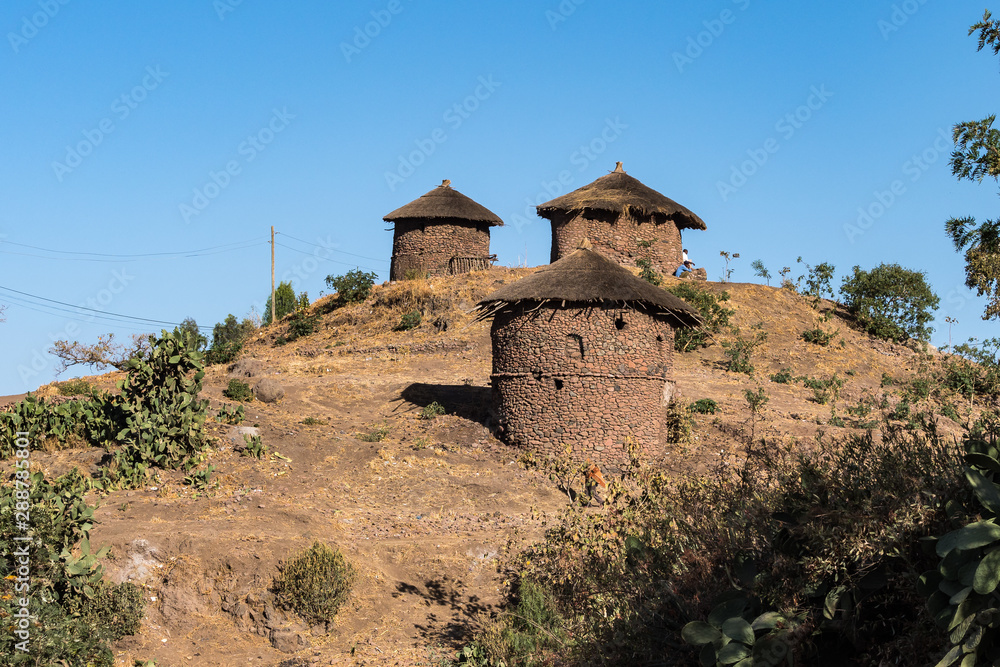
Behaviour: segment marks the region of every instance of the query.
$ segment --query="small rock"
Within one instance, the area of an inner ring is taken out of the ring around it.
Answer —
[[[244,436],[250,438],[261,435],[259,429],[255,427],[234,427],[230,430],[229,439],[233,446],[234,451],[239,452],[243,451],[246,446],[246,440]]]
[[[310,646],[309,642],[300,634],[290,629],[273,629],[270,635],[270,642],[275,649],[284,653],[292,653],[301,650]]]

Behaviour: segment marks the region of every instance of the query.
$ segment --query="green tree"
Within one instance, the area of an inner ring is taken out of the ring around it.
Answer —
[[[195,344],[196,351],[203,351],[207,348],[208,342],[207,337],[201,334],[200,329],[194,318],[188,317],[182,321],[180,325],[174,329],[174,334],[186,334],[190,335]]]
[[[275,290],[275,316],[279,320],[288,314],[296,310],[298,299],[290,281],[282,281]],[[267,325],[271,323],[271,297],[269,296],[264,308],[263,321],[263,325]]]
[[[844,278],[840,291],[844,298],[847,309],[854,315],[862,329],[876,337],[888,340],[903,341],[909,338],[927,341],[933,329],[927,326],[933,316],[931,311],[937,309],[939,300],[927,283],[923,273],[906,269],[897,264],[882,264],[868,272],[857,266],[853,267],[853,274]]]
[[[325,279],[326,285],[337,293],[340,304],[348,304],[363,301],[368,297],[377,277],[374,272],[363,272],[356,268],[343,275],[334,276],[329,274]]]
[[[1000,220],[987,220],[978,224],[973,217],[949,219],[944,226],[959,253],[963,252],[966,265],[966,285],[988,299],[983,319],[1000,318]],[[954,127],[953,136],[956,146],[951,158],[952,172],[957,178],[980,182],[987,176],[997,181],[1000,176],[1000,131],[993,127],[996,118],[995,114],[978,121],[961,122]],[[980,21],[969,28],[969,36],[978,31],[978,51],[989,45],[995,55],[1000,54],[1000,20],[993,20],[988,9]]]
[[[237,356],[246,340],[255,327],[253,322],[248,318],[238,322],[233,314],[228,314],[224,321],[215,325],[213,329],[212,344],[206,355],[206,362],[210,364],[227,363],[233,360]]]

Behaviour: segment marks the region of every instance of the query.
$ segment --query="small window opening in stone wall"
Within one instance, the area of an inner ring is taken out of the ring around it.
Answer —
[[[554,379],[555,389],[559,390],[563,389],[564,383],[565,382],[561,379],[556,378]]]
[[[565,344],[565,351],[567,358],[582,360],[584,359],[584,348],[582,336],[575,334],[567,334]]]
[[[627,323],[624,319],[623,315],[619,314],[615,320],[615,326],[617,330],[623,330],[626,326]]]

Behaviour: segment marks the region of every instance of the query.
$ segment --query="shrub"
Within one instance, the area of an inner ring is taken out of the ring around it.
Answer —
[[[712,336],[721,331],[729,325],[729,318],[735,311],[720,305],[730,299],[728,292],[723,292],[717,296],[706,290],[697,289],[689,282],[681,282],[664,288],[669,292],[680,298],[697,310],[703,319],[704,325],[699,329],[682,328],[676,330],[674,343],[676,351],[685,352],[701,347],[707,347]]]
[[[692,403],[690,407],[691,412],[702,414],[715,414],[718,410],[717,402],[712,399],[704,398]]]
[[[446,414],[446,408],[436,401],[434,401],[423,408],[418,417],[419,419],[426,420],[432,420],[437,416]]]
[[[722,342],[724,353],[729,359],[727,369],[732,372],[752,374],[754,369],[750,359],[755,350],[767,341],[768,333],[762,329],[762,324],[753,326],[754,332],[753,337],[747,338],[737,332],[733,341]]]
[[[404,277],[403,279],[408,281],[415,280],[428,279],[430,275],[429,271],[418,268],[412,268],[404,271]],[[374,276],[374,274],[370,274],[368,275]]]
[[[735,466],[726,460],[711,474],[679,478],[651,469],[634,457],[624,466],[622,480],[610,482],[604,511],[597,513],[572,505],[550,523],[542,542],[531,543],[503,567],[504,574],[535,582],[551,593],[555,610],[566,610],[563,627],[573,641],[558,647],[559,661],[553,661],[542,648],[512,664],[587,664],[599,655],[601,664],[661,664],[666,654],[672,664],[734,664],[738,645],[721,656],[715,653],[727,643],[741,643],[758,658],[743,664],[932,664],[944,653],[945,635],[933,633],[922,599],[912,583],[936,561],[920,539],[950,531],[945,499],[965,503],[971,494],[961,488],[961,467],[953,447],[932,430],[905,431],[887,424],[882,433],[847,434],[838,441],[818,440],[815,449],[785,448],[776,443],[750,448]],[[692,630],[699,628],[718,640],[710,656]],[[493,625],[479,634],[476,646],[482,649],[497,633]],[[700,646],[685,650],[677,645],[682,638]],[[682,630],[696,620],[702,625]]]
[[[1000,338],[986,340],[977,345],[975,338],[955,347],[955,354],[944,361],[942,384],[970,399],[976,396],[987,397],[996,397],[1000,392]]]
[[[487,665],[522,665],[541,664],[535,660],[541,653],[557,650],[566,646],[566,634],[563,628],[565,621],[556,608],[553,596],[541,586],[529,579],[523,579],[518,583],[517,594],[512,605],[513,611],[488,624],[472,646],[465,648],[461,654],[469,663]]]
[[[640,258],[640,259],[635,260],[635,265],[640,269],[639,278],[648,282],[656,286],[662,286],[662,278],[658,273],[653,270],[651,262],[649,259]]]
[[[150,337],[151,350],[143,356],[131,359],[126,367],[127,376],[120,384],[120,395],[113,400],[116,413],[123,423],[115,438],[127,444],[116,453],[109,474],[114,483],[135,486],[144,483],[146,470],[150,465],[171,469],[189,465],[192,458],[205,447],[204,427],[209,401],[198,398],[204,376],[203,355],[196,350],[194,336],[190,334],[169,334],[164,331],[161,338]]]
[[[273,589],[278,602],[283,608],[293,611],[311,623],[328,623],[332,621],[350,593],[356,578],[355,570],[338,549],[332,549],[326,544],[316,541],[309,549],[288,561],[281,568],[280,575],[274,581]]]
[[[770,381],[782,384],[791,384],[795,379],[790,370],[788,369],[781,369],[778,373],[772,374],[769,377]]]
[[[307,311],[299,309],[295,311],[289,319],[287,336],[282,336],[276,340],[276,344],[284,344],[312,334],[315,332],[320,317],[319,313],[308,315]]]
[[[996,606],[996,593],[1000,580],[1000,528],[994,522],[1000,511],[1000,487],[997,483],[997,473],[1000,469],[1000,456],[994,432],[989,441],[970,437],[965,440],[965,459],[971,465],[965,469],[965,478],[978,500],[978,507],[963,508],[952,500],[950,504],[953,515],[965,517],[966,525],[945,534],[935,541],[936,554],[940,559],[938,566],[923,573],[918,582],[919,588],[927,598],[927,607],[943,635],[948,637],[951,649],[939,664],[958,663],[972,665],[994,663],[1000,655],[1000,611]]]
[[[106,638],[111,641],[117,641],[123,637],[138,634],[145,611],[145,596],[142,588],[130,582],[124,582],[116,585],[102,582],[94,596],[88,599],[75,599],[79,604],[78,611],[83,617],[91,619],[99,626],[107,630]]]
[[[843,380],[839,378],[835,375],[830,378],[825,379],[817,378],[805,378],[803,381],[804,386],[813,390],[813,401],[819,404],[824,405],[828,403],[832,398],[835,402],[839,397],[839,392],[843,385]]]
[[[818,327],[805,331],[801,334],[801,338],[807,342],[813,343],[822,346],[828,346],[833,339],[838,335],[838,331],[829,332],[823,331],[821,328]]]
[[[241,402],[251,402],[254,398],[252,390],[248,384],[236,378],[231,378],[228,383],[227,388],[223,391],[223,395],[228,398]]]
[[[799,278],[800,281],[805,278],[806,289],[803,294],[813,297],[812,304],[814,308],[818,307],[820,299],[826,294],[832,298],[834,294],[831,281],[834,276],[835,266],[825,262],[814,267],[804,262],[800,256],[796,262],[804,264],[807,270],[807,275]]]
[[[420,310],[415,309],[404,314],[399,322],[394,329],[396,331],[405,331],[413,329],[420,325],[422,320],[422,316]]]
[[[94,390],[91,384],[84,380],[78,378],[57,384],[57,389],[58,393],[63,396],[67,396],[90,395]]]
[[[690,443],[693,429],[693,420],[691,416],[691,406],[685,406],[682,402],[675,399],[670,401],[667,407],[664,420],[664,426],[666,441],[670,443],[681,445]]]
[[[927,340],[933,330],[926,325],[932,320],[932,311],[937,309],[939,300],[927,284],[923,273],[909,270],[895,264],[882,264],[870,271],[863,271],[857,265],[853,269],[853,275],[845,277],[840,290],[845,300],[845,305],[862,329],[875,337],[892,341],[904,341],[908,339]]]
[[[388,425],[383,423],[382,425],[373,427],[366,433],[357,433],[355,437],[366,442],[381,442],[386,438],[390,430]]]
[[[377,277],[374,272],[364,272],[356,269],[350,271],[346,274],[336,276],[328,275],[325,280],[326,284],[337,293],[340,305],[364,301],[368,297]]]

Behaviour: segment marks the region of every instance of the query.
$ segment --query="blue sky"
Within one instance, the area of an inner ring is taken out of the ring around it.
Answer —
[[[773,274],[801,257],[808,263],[832,262],[838,275],[892,261],[925,272],[941,300],[933,343],[947,343],[949,315],[955,341],[996,335],[996,324],[981,321],[984,303],[964,287],[963,264],[942,229],[949,216],[996,217],[996,183],[957,182],[948,169],[951,126],[999,111],[1000,62],[966,34],[986,7],[966,0],[920,0],[829,3],[747,0],[653,3],[587,1],[439,3],[400,0],[265,2],[258,0],[187,0],[91,3],[74,0],[10,0],[0,5],[0,183],[0,302],[9,305],[0,332],[0,395],[30,390],[55,378],[56,361],[45,352],[58,337],[90,342],[107,331],[123,337],[193,316],[203,327],[263,305],[269,289],[269,227],[278,230],[277,273],[317,298],[327,276],[360,267],[387,278],[392,237],[381,217],[450,178],[454,187],[499,214],[508,226],[494,230],[492,245],[502,265],[546,263],[551,239],[548,223],[533,214],[533,205],[593,181],[622,161],[628,173],[698,213],[709,228],[683,236],[692,258],[717,280],[724,270],[720,251],[737,252],[732,281],[757,282],[749,263],[760,258]],[[93,312],[37,300],[34,296],[128,316],[128,322],[93,318]]]

